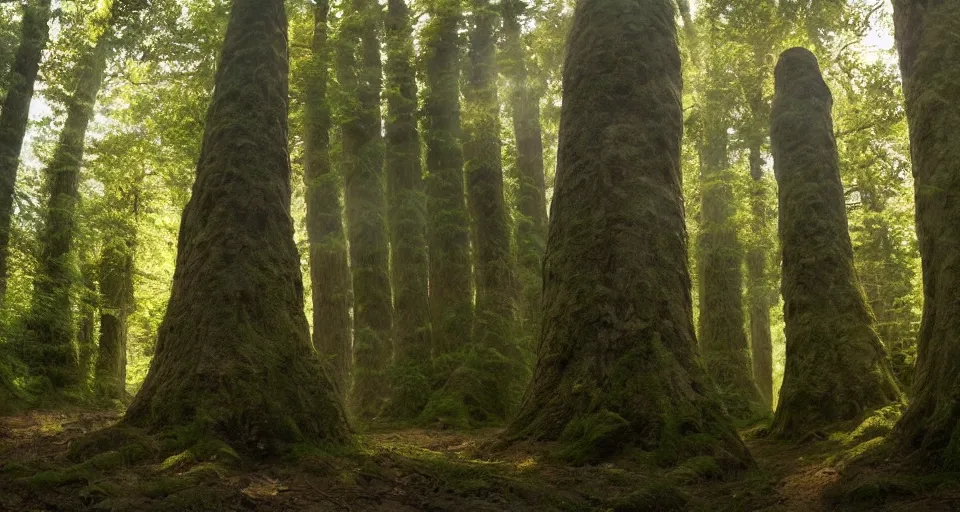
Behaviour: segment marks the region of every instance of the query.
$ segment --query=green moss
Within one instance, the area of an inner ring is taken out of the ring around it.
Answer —
[[[629,422],[619,415],[608,410],[604,409],[596,413],[576,418],[569,422],[560,437],[559,442],[563,445],[556,453],[558,457],[573,464],[578,465],[597,462],[619,451],[624,446],[624,439],[628,439],[630,435],[630,427]]]
[[[24,482],[29,486],[39,490],[44,490],[56,488],[71,483],[82,482],[86,480],[84,476],[72,471],[55,471],[51,470],[38,473],[25,479]]]
[[[685,493],[672,486],[661,484],[655,484],[615,502],[611,508],[613,512],[655,512],[688,510],[689,498]]]
[[[142,483],[139,488],[139,492],[145,496],[152,499],[162,498],[181,491],[190,486],[195,485],[195,482],[187,479],[174,477],[163,477],[153,480]]]
[[[700,482],[706,480],[722,477],[722,471],[715,457],[709,456],[701,456],[688,459],[671,471],[668,476],[673,481],[684,484],[690,484]]]

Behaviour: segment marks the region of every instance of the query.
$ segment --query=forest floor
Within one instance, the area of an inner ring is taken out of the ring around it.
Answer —
[[[618,512],[656,510],[752,511],[881,510],[930,512],[960,510],[960,475],[908,475],[888,460],[881,468],[860,464],[853,475],[836,440],[790,444],[745,436],[759,467],[725,480],[714,463],[694,460],[666,472],[628,459],[592,466],[570,467],[552,459],[550,445],[515,445],[506,450],[491,451],[498,430],[462,432],[409,429],[360,434],[357,446],[346,450],[302,449],[285,459],[255,464],[233,460],[227,451],[201,461],[183,454],[162,460],[127,457],[122,450],[108,452],[81,462],[71,458],[71,447],[93,432],[117,422],[117,412],[75,410],[51,412],[37,411],[0,418],[0,511],[62,510],[233,511],[251,510],[274,511],[611,511]]]

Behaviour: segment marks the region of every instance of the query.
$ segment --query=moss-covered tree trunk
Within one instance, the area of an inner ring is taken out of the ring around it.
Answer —
[[[100,335],[94,385],[96,393],[99,397],[110,399],[123,399],[126,394],[126,359],[128,330],[127,319],[134,305],[133,286],[133,246],[122,240],[115,240],[108,243],[102,252],[99,270],[99,286],[101,298]]]
[[[386,72],[387,84],[385,91],[388,107],[386,126],[386,169],[389,197],[389,219],[392,250],[392,270],[394,298],[394,335],[397,372],[393,384],[390,414],[401,417],[415,416],[422,408],[430,391],[424,375],[424,365],[429,361],[431,349],[428,286],[429,267],[426,234],[426,202],[420,157],[420,139],[417,123],[417,88],[411,20],[406,0],[389,0],[386,22],[387,55]]]
[[[924,307],[918,343],[918,361],[911,402],[894,433],[905,448],[916,453],[918,460],[953,471],[960,470],[960,354],[960,301],[956,298],[960,290],[960,223],[960,144],[960,0],[895,0],[894,7],[896,37],[903,77],[910,134],[916,197],[918,238],[920,245],[924,291]]]
[[[348,437],[348,429],[337,391],[310,342],[308,326],[303,310],[303,287],[290,210],[290,166],[287,148],[288,63],[285,14],[282,0],[234,0],[226,35],[192,195],[183,215],[172,291],[149,372],[125,417],[126,422],[159,431],[187,425],[227,440],[237,449],[260,454],[286,442],[313,441],[342,442]]]
[[[462,153],[460,143],[460,68],[459,63],[460,43],[458,29],[462,15],[460,0],[430,0],[427,5],[430,18],[420,35],[425,65],[424,116],[423,134],[426,144],[426,177],[429,259],[429,299],[433,332],[434,357],[448,354],[464,346],[469,341],[473,310],[473,286],[470,250],[470,225],[466,202]]]
[[[801,437],[813,431],[832,428],[837,422],[855,419],[873,409],[900,399],[900,392],[888,366],[883,346],[873,327],[873,319],[855,274],[831,112],[832,96],[821,75],[816,57],[806,49],[794,48],[782,53],[775,72],[776,91],[771,114],[771,143],[779,189],[779,230],[782,252],[786,357],[784,379],[772,430],[779,437]]]
[[[521,38],[521,21],[526,5],[522,0],[502,0],[501,7],[503,22],[503,35],[502,68],[509,84],[509,104],[517,150],[516,173],[518,187],[516,201],[515,239],[517,258],[517,277],[519,288],[519,305],[517,319],[517,335],[522,347],[531,352],[535,350],[536,338],[539,332],[542,291],[542,260],[546,244],[547,222],[542,133],[540,122],[539,98],[529,87],[525,53]]]
[[[754,382],[760,391],[763,403],[768,410],[773,407],[773,354],[771,324],[771,311],[775,293],[771,288],[769,272],[770,251],[775,242],[767,235],[770,230],[768,199],[769,179],[764,177],[761,153],[762,139],[755,138],[749,141],[748,156],[752,181],[749,198],[751,242],[747,249],[745,258],[748,280],[747,297]]]
[[[381,106],[382,72],[380,38],[382,19],[379,4],[372,0],[353,0],[343,21],[338,59],[338,71],[344,104],[340,119],[342,132],[341,163],[345,180],[345,203],[354,296],[354,350],[355,356],[354,383],[350,401],[353,411],[361,418],[368,419],[378,415],[387,397],[387,369],[391,354],[392,301],[389,274],[389,248],[383,142],[381,134]]]
[[[352,291],[346,239],[342,217],[341,178],[331,166],[330,149],[331,116],[328,95],[330,57],[329,32],[329,1],[319,1],[314,8],[314,31],[312,43],[312,55],[305,87],[305,147],[306,225],[308,234],[313,315],[313,344],[322,357],[330,362],[332,377],[342,396],[346,396],[353,356],[350,312]]]
[[[29,117],[29,111],[43,51],[48,39],[51,0],[37,0],[25,3],[21,25],[21,38],[11,70],[8,90],[0,110],[0,307],[2,307],[6,291],[7,275],[7,263],[13,207],[14,195],[20,155]]]
[[[753,380],[751,359],[743,309],[743,293],[741,267],[743,252],[738,236],[735,222],[736,204],[733,188],[733,175],[728,154],[728,125],[719,113],[722,108],[717,98],[710,98],[711,92],[705,100],[707,105],[701,118],[703,134],[700,149],[701,216],[698,236],[699,298],[699,332],[700,348],[707,371],[719,389],[721,399],[731,415],[737,420],[749,420],[762,412],[762,398]]]
[[[48,378],[56,389],[78,383],[80,379],[77,351],[74,345],[75,325],[73,320],[71,291],[78,274],[73,244],[76,227],[76,206],[79,199],[79,186],[86,134],[102,84],[105,70],[113,45],[112,14],[96,44],[83,55],[77,69],[78,76],[75,90],[67,105],[67,116],[52,158],[45,171],[47,196],[44,221],[39,237],[41,249],[27,326],[30,333],[30,346],[26,358],[34,373]]]
[[[507,436],[561,441],[561,454],[574,461],[587,462],[614,454],[631,445],[655,453],[659,463],[672,464],[691,456],[706,455],[720,458],[725,468],[749,464],[750,457],[712,391],[696,350],[679,162],[682,132],[681,67],[672,0],[583,0],[576,5],[564,71],[556,192],[552,205],[544,272],[544,316],[535,375]]]
[[[431,417],[453,417],[459,423],[480,423],[504,421],[515,406],[521,391],[517,389],[522,360],[511,332],[513,326],[514,288],[511,269],[510,235],[504,198],[500,138],[499,106],[497,83],[495,26],[498,16],[487,0],[472,0],[469,36],[469,62],[464,94],[464,149],[468,199],[475,249],[476,308],[470,347],[460,365],[428,407]]]
[[[82,257],[80,268],[82,285],[79,292],[78,309],[80,316],[77,327],[77,337],[80,378],[82,382],[92,375],[98,349],[95,326],[97,313],[99,308],[98,292],[96,284],[97,280],[97,264]]]

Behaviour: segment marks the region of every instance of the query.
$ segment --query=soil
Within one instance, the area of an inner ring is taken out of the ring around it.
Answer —
[[[672,469],[655,468],[638,453],[594,466],[570,467],[552,457],[550,444],[518,444],[502,450],[496,446],[498,430],[455,431],[414,429],[377,430],[358,435],[357,445],[349,449],[299,448],[283,459],[253,463],[216,454],[201,461],[183,457],[155,458],[112,464],[91,461],[79,464],[68,456],[74,443],[118,421],[119,413],[76,409],[65,411],[36,411],[0,418],[0,511],[301,511],[583,511],[702,510],[716,511],[921,510],[925,512],[960,510],[960,475],[914,475],[892,462],[859,465],[837,462],[844,449],[836,442],[821,440],[790,444],[744,434],[759,468],[730,477],[711,470],[711,464],[687,465]]]

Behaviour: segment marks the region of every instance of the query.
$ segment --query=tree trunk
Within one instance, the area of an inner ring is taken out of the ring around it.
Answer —
[[[273,451],[288,442],[344,442],[348,437],[348,428],[336,389],[310,343],[308,325],[303,310],[303,287],[290,210],[290,169],[287,142],[288,63],[285,14],[282,0],[234,0],[219,67],[192,196],[183,213],[172,292],[147,377],[125,416],[127,423],[156,430],[188,426],[205,428],[204,434],[223,438],[237,449],[256,454]]]
[[[460,0],[430,0],[427,7],[430,19],[423,31],[424,60],[426,64],[424,100],[424,136],[427,148],[426,163],[428,173],[426,179],[428,222],[430,305],[433,333],[434,357],[445,355],[465,346],[469,340],[473,311],[473,287],[470,251],[470,227],[466,201],[460,135],[459,41],[458,28],[461,18]]]
[[[472,12],[469,53],[469,67],[465,82],[464,149],[468,199],[475,243],[476,267],[476,308],[470,346],[461,363],[427,408],[431,419],[439,419],[457,424],[480,424],[504,421],[515,406],[522,389],[518,389],[522,360],[511,333],[514,299],[511,267],[510,236],[503,190],[495,44],[495,23],[498,17],[487,0],[471,0]]]
[[[314,10],[315,27],[312,45],[312,55],[306,87],[305,116],[305,175],[307,217],[306,222],[309,243],[310,272],[313,312],[313,344],[323,359],[330,362],[331,376],[341,395],[346,397],[353,356],[350,312],[352,291],[346,237],[343,227],[340,178],[331,166],[330,153],[331,114],[327,94],[328,89],[330,52],[328,34],[329,1],[319,1]]]
[[[776,90],[771,117],[771,143],[779,189],[779,231],[783,257],[783,292],[786,342],[786,359],[783,385],[772,429],[779,437],[796,438],[814,431],[837,427],[836,423],[861,417],[865,413],[902,398],[889,368],[882,344],[873,327],[873,321],[855,274],[831,112],[832,96],[821,76],[816,57],[806,49],[794,48],[782,53],[775,72]]]
[[[895,429],[895,434],[906,450],[917,453],[917,460],[952,471],[960,471],[960,373],[956,370],[960,362],[960,302],[956,299],[960,285],[960,268],[957,263],[960,246],[960,149],[957,142],[960,125],[960,32],[957,21],[960,17],[960,0],[895,0],[894,7],[896,37],[903,77],[910,134],[917,210],[917,226],[922,266],[924,305],[918,343],[918,359],[911,403]]]
[[[741,266],[743,254],[734,221],[736,210],[728,151],[728,126],[722,117],[710,113],[722,108],[718,99],[709,97],[715,92],[708,92],[702,121],[703,137],[700,149],[701,171],[701,218],[698,236],[699,294],[699,335],[701,352],[708,373],[720,391],[720,397],[730,414],[737,420],[750,420],[762,414],[762,399],[752,377],[750,348],[745,327]]]
[[[751,176],[753,180],[750,192],[751,223],[750,228],[752,241],[747,250],[745,258],[748,278],[747,296],[754,381],[759,389],[763,403],[768,411],[772,409],[773,401],[773,353],[771,327],[771,310],[775,292],[771,289],[769,271],[769,248],[775,245],[768,235],[769,227],[769,209],[767,205],[768,183],[763,174],[760,150],[763,138],[749,141],[749,160]]]
[[[110,399],[123,399],[126,394],[126,375],[127,319],[133,307],[133,260],[132,245],[122,241],[108,242],[102,254],[99,271],[100,294],[102,298],[99,349],[95,375],[95,390],[99,397]]]
[[[592,462],[634,446],[653,453],[665,466],[699,454],[717,457],[725,469],[751,464],[749,455],[712,391],[698,356],[693,320],[683,201],[681,195],[682,80],[673,0],[583,0],[577,5],[568,42],[564,75],[556,190],[552,206],[544,272],[544,317],[534,378],[507,436],[560,441],[560,454],[575,462]]]
[[[6,291],[7,281],[7,263],[15,188],[21,150],[27,127],[30,106],[33,96],[43,50],[48,40],[50,10],[51,0],[38,0],[25,4],[21,26],[21,39],[11,71],[9,87],[0,111],[0,307],[2,307]]]
[[[95,264],[84,259],[80,266],[82,285],[82,290],[79,295],[79,307],[80,317],[77,328],[77,337],[79,361],[80,382],[86,381],[92,374],[96,360],[95,355],[98,349],[95,334],[95,321],[98,308],[98,292],[96,286],[96,278],[97,268]]]
[[[354,295],[354,348],[356,360],[353,389],[350,401],[353,412],[363,419],[369,419],[379,415],[387,397],[387,369],[392,351],[391,342],[392,309],[389,273],[389,245],[386,218],[387,213],[380,103],[382,84],[382,70],[379,39],[381,19],[379,4],[372,0],[352,0],[349,14],[343,21],[338,71],[345,103],[342,115],[342,166],[346,182],[345,201]]]
[[[501,7],[503,14],[503,69],[510,86],[509,103],[517,149],[517,169],[518,189],[516,203],[515,239],[518,265],[519,303],[517,333],[520,346],[532,353],[536,348],[536,338],[539,332],[542,294],[542,260],[546,244],[547,222],[542,133],[540,122],[539,99],[528,87],[525,54],[521,39],[521,16],[526,7],[522,0],[503,0]]]
[[[76,226],[76,206],[79,199],[80,172],[82,165],[87,127],[94,114],[94,109],[103,81],[103,77],[113,44],[112,25],[113,12],[94,48],[83,56],[79,65],[76,89],[67,106],[67,117],[52,159],[46,170],[48,196],[46,204],[46,218],[39,235],[41,251],[27,327],[31,333],[31,346],[27,359],[35,373],[49,378],[55,388],[63,388],[77,383],[80,378],[77,355],[74,345],[74,328],[71,300],[71,289],[76,280],[77,272],[73,243]]]
[[[392,249],[392,269],[395,317],[394,330],[396,369],[391,393],[390,414],[396,417],[413,417],[422,410],[430,391],[424,372],[424,365],[429,361],[431,348],[428,285],[429,266],[426,233],[426,203],[420,157],[420,139],[417,124],[417,89],[412,30],[408,7],[404,0],[389,0],[386,23],[387,61],[385,94],[388,105],[388,116],[386,124],[387,148],[386,169],[389,197],[389,218]]]

